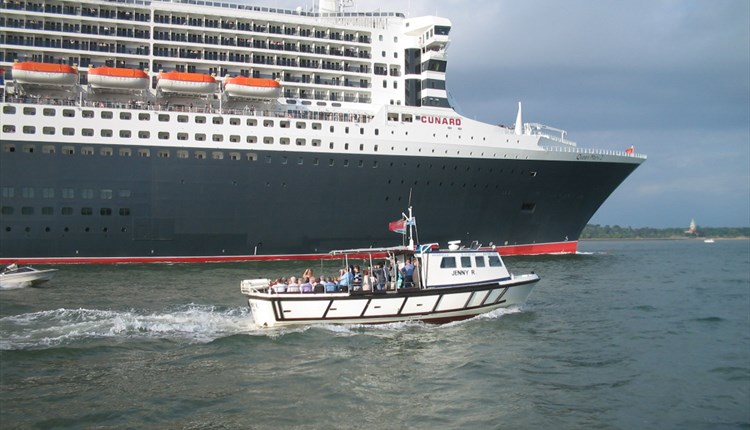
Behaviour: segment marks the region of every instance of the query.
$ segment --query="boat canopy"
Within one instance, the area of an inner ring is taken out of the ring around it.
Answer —
[[[393,247],[367,248],[361,248],[341,250],[334,250],[330,251],[330,255],[366,254],[378,254],[382,253],[405,254],[414,254],[414,249],[407,246],[395,246]]]

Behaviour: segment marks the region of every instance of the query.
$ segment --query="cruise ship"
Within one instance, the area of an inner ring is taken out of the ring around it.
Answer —
[[[465,117],[451,107],[446,76],[451,20],[435,16],[408,17],[398,12],[351,12],[351,1],[319,0],[314,8],[287,10],[238,3],[198,0],[7,0],[0,3],[0,67],[2,71],[0,115],[0,262],[57,263],[192,262],[319,258],[333,249],[376,247],[393,242],[387,224],[410,205],[426,218],[418,220],[421,233],[440,242],[459,240],[466,246],[489,247],[503,254],[575,253],[581,230],[612,192],[647,158],[640,154],[578,147],[563,130],[523,121],[520,102],[514,125],[487,124]]]

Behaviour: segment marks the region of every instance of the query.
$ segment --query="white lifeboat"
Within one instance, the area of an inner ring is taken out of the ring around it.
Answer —
[[[173,71],[168,72],[161,72],[158,79],[157,88],[164,92],[183,93],[200,94],[204,94],[216,92],[217,88],[217,83],[213,76],[207,74],[183,72]]]
[[[149,78],[147,73],[141,70],[125,68],[101,67],[94,67],[89,69],[88,74],[88,81],[92,88],[117,89],[146,89],[148,86]]]
[[[271,79],[253,78],[241,76],[226,78],[224,84],[224,91],[228,96],[235,97],[260,98],[265,99],[271,99],[278,98],[281,94],[281,86],[279,82]]]
[[[78,71],[75,68],[67,65],[60,64],[33,62],[19,62],[12,65],[12,75],[14,80],[22,84],[37,84],[48,85],[71,86],[76,84]]]

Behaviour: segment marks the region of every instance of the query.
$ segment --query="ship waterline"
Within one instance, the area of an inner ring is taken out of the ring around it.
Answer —
[[[436,241],[477,241],[504,254],[574,253],[581,230],[609,195],[645,160],[645,155],[577,147],[561,130],[522,122],[520,106],[515,128],[486,124],[459,115],[448,104],[445,70],[450,21],[437,17],[408,18],[395,13],[347,14],[325,2],[319,10],[307,12],[245,7],[231,9],[218,2],[203,8],[183,1],[105,4],[62,1],[62,10],[41,13],[49,23],[60,22],[65,41],[36,49],[30,59],[16,35],[32,33],[29,22],[14,28],[1,27],[0,66],[6,69],[0,112],[0,262],[82,263],[183,261],[187,262],[319,258],[332,249],[380,246],[393,240],[386,223],[410,200],[417,213],[430,213],[419,231]],[[122,44],[124,52],[79,52],[92,38],[91,31],[71,23],[94,16],[118,23],[118,33],[106,35]],[[48,76],[54,54],[68,63],[65,86]],[[26,9],[3,3],[2,16],[23,18]],[[215,56],[209,26],[226,48]],[[89,74],[90,70],[107,70],[105,76]]]

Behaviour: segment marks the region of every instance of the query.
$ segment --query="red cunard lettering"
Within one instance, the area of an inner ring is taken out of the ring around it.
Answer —
[[[461,126],[461,118],[448,118],[444,117],[428,116],[425,115],[421,116],[421,123],[442,125]]]

